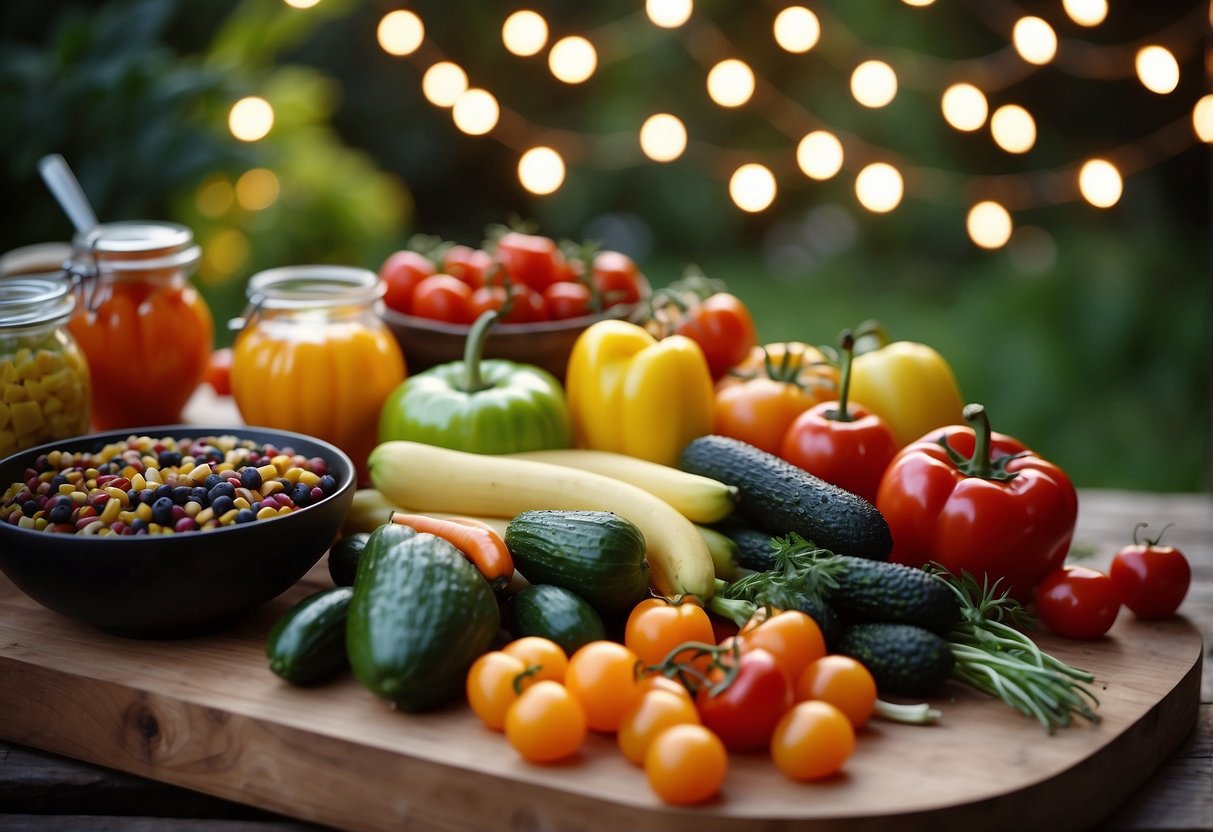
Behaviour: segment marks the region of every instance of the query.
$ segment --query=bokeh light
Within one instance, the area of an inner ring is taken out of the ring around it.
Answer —
[[[639,135],[639,139],[642,150],[648,158],[658,162],[670,162],[681,156],[687,146],[687,131],[682,121],[672,114],[660,113],[650,116],[642,125]]]
[[[821,130],[812,132],[803,137],[797,147],[797,162],[802,171],[811,178],[818,180],[826,180],[836,175],[842,167],[844,156],[843,146],[837,137],[828,131]]]
[[[543,49],[547,42],[549,32],[546,20],[537,12],[530,10],[519,10],[509,15],[503,23],[502,38],[505,48],[513,54],[522,57],[534,56]]]
[[[1106,18],[1108,11],[1108,5],[1106,0],[1063,0],[1063,8],[1072,21],[1082,26],[1091,27],[1099,25]]]
[[[457,128],[470,135],[483,135],[492,130],[497,124],[500,114],[500,109],[496,98],[488,91],[478,88],[470,88],[457,98],[452,108],[452,117]]]
[[[1115,205],[1119,200],[1123,191],[1123,181],[1119,171],[1112,163],[1102,159],[1092,159],[1083,164],[1079,174],[1079,188],[1082,195],[1088,202],[1096,207],[1105,208]]]
[[[274,111],[268,101],[258,96],[249,96],[236,101],[229,112],[228,124],[231,134],[239,140],[247,142],[257,141],[267,136],[274,124]]]
[[[763,211],[773,203],[777,191],[776,181],[771,171],[763,165],[752,163],[743,165],[734,172],[729,183],[729,193],[735,204],[744,211],[753,213]]]
[[[934,0],[902,0],[906,5],[914,7],[925,7],[934,3]]]
[[[1056,33],[1048,23],[1039,17],[1029,16],[1018,20],[1013,27],[1012,38],[1015,49],[1024,60],[1035,65],[1043,65],[1049,63],[1055,56],[1058,44]]]
[[[958,83],[949,87],[944,93],[941,100],[941,107],[945,120],[955,129],[968,132],[980,129],[985,123],[988,113],[988,102],[983,92],[972,84]]]
[[[218,174],[204,181],[199,187],[195,196],[195,204],[198,210],[202,215],[214,219],[227,212],[235,204],[235,196],[233,187],[226,177]]]
[[[389,54],[397,56],[407,56],[416,51],[423,41],[425,32],[423,22],[415,13],[405,10],[395,10],[388,13],[381,19],[377,29],[377,39],[382,49]]]
[[[890,164],[880,162],[867,165],[861,170],[855,181],[855,191],[860,204],[870,211],[877,213],[887,213],[900,205],[904,191],[904,184],[900,172]]]
[[[1036,127],[1034,119],[1028,111],[1019,105],[1003,105],[996,110],[990,118],[990,127],[995,143],[1006,152],[1019,154],[1028,152],[1034,146],[1036,138]]]
[[[1194,107],[1192,116],[1194,129],[1199,139],[1204,142],[1213,142],[1213,94],[1207,94],[1200,99]]]
[[[888,64],[878,60],[870,60],[862,63],[853,71],[850,84],[852,94],[859,103],[867,107],[874,108],[883,107],[892,101],[897,92],[898,84],[895,72]]]
[[[534,194],[545,195],[553,193],[563,184],[566,170],[564,161],[560,154],[550,147],[541,146],[527,150],[520,158],[518,166],[518,178],[525,189]]]
[[[444,108],[451,107],[468,88],[468,78],[466,72],[458,65],[449,61],[442,61],[429,66],[422,78],[422,93],[431,104]]]
[[[721,107],[736,107],[746,103],[752,97],[755,87],[755,76],[750,67],[740,59],[727,59],[714,65],[707,75],[707,88],[710,98]]]
[[[263,210],[273,205],[279,196],[280,188],[278,177],[270,170],[265,168],[253,168],[242,174],[238,179],[235,186],[235,195],[237,201],[244,210],[254,211]]]
[[[647,16],[655,25],[665,28],[675,28],[684,24],[689,18],[693,10],[692,0],[646,0],[645,8]]]
[[[1172,53],[1162,46],[1150,45],[1138,51],[1135,61],[1136,72],[1142,84],[1151,91],[1160,94],[1168,94],[1174,91],[1178,85],[1180,72],[1178,62]]]
[[[556,42],[549,53],[548,61],[550,70],[557,79],[568,84],[577,84],[588,80],[597,69],[597,51],[588,39],[578,36],[568,36]]]
[[[978,203],[971,208],[967,216],[966,225],[968,233],[973,242],[980,247],[988,249],[995,249],[1003,247],[1010,240],[1013,230],[1012,218],[1006,208],[994,201],[984,201]]]
[[[816,15],[810,10],[802,6],[790,6],[779,12],[775,18],[773,26],[774,37],[779,46],[788,52],[800,54],[811,50],[817,43],[820,37],[820,24]]]
[[[317,5],[321,0],[283,0],[289,6],[298,9],[308,9]]]

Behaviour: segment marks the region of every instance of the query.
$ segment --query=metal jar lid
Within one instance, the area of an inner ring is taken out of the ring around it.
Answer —
[[[236,330],[243,329],[262,309],[299,310],[348,306],[371,307],[380,302],[386,291],[386,287],[375,272],[357,267],[317,264],[273,268],[256,273],[250,279],[246,291],[248,303],[242,317],[229,320],[229,328]]]
[[[0,329],[29,327],[68,319],[75,308],[76,299],[71,284],[64,275],[17,275],[0,279]]]
[[[178,223],[151,221],[123,221],[100,224],[86,232],[76,234],[73,238],[76,259],[87,258],[92,266],[118,272],[192,268],[201,258],[201,247],[195,244],[192,230]]]

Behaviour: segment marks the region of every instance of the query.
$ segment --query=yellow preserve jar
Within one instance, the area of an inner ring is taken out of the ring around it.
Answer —
[[[0,458],[30,447],[87,432],[89,421],[90,376],[87,361],[67,327],[75,306],[75,297],[70,283],[63,275],[10,276],[0,279]]]
[[[375,272],[349,267],[310,265],[267,270],[252,276],[247,289],[249,304],[244,318],[232,324],[241,327],[232,351],[232,393],[245,423],[289,430],[328,440],[345,451],[359,468],[360,479],[366,479],[366,461],[377,440],[379,414],[386,397],[407,376],[403,353],[379,315],[385,288]]]

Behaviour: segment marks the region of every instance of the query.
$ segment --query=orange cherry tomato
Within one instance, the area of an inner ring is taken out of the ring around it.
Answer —
[[[871,674],[864,665],[851,657],[836,654],[825,656],[810,664],[802,673],[796,683],[794,693],[796,701],[820,700],[832,704],[846,715],[853,727],[858,728],[866,722],[874,711],[877,694],[877,686]]]
[[[693,696],[686,686],[675,679],[658,674],[647,674],[640,677],[637,682],[637,697],[642,696],[652,690],[663,690],[685,698],[689,701],[693,701]]]
[[[624,644],[646,665],[654,665],[660,662],[676,647],[687,642],[697,642],[710,645],[714,643],[714,634],[711,622],[705,610],[691,602],[673,603],[664,598],[649,598],[640,602],[632,609],[625,626]],[[690,653],[684,658],[690,660]]]
[[[519,696],[519,690],[530,686],[534,680],[526,675],[527,665],[520,659],[500,651],[490,651],[480,656],[472,665],[466,677],[466,697],[473,712],[489,728],[499,731],[503,730],[508,709]]]
[[[535,636],[526,636],[513,641],[503,647],[502,652],[519,659],[530,669],[534,667],[533,677],[536,681],[546,679],[563,683],[568,665],[568,658],[563,649],[556,643],[546,638]]]
[[[785,610],[764,619],[760,611],[739,633],[743,652],[759,648],[764,649],[772,655],[787,678],[790,685],[794,685],[809,665],[826,655],[826,648],[823,635],[817,623],[808,615],[798,610]]]
[[[506,739],[524,759],[530,762],[551,762],[569,757],[579,749],[586,735],[586,715],[577,699],[563,686],[551,680],[541,680],[525,690],[506,711],[505,728]]]
[[[596,731],[611,732],[617,730],[623,715],[637,694],[636,669],[639,661],[637,655],[625,646],[612,641],[598,640],[584,645],[571,656],[565,677],[565,684],[570,692],[580,703],[584,709],[588,727]]]
[[[855,736],[852,724],[844,713],[830,703],[819,701],[806,701],[796,705],[784,715],[776,727],[771,742],[771,756],[777,767],[786,775],[795,780],[813,780],[829,776],[838,772],[854,750]]]
[[[652,788],[664,802],[677,805],[687,805],[705,802],[718,793],[727,772],[728,758],[724,745],[718,737],[702,725],[690,724],[679,724],[662,731],[650,742],[644,761],[646,776]]]
[[[699,717],[694,704],[688,696],[683,696],[664,690],[650,690],[634,700],[621,719],[617,734],[617,741],[621,751],[628,760],[638,765],[643,765],[648,746],[655,737],[664,730],[677,724],[699,724]]]

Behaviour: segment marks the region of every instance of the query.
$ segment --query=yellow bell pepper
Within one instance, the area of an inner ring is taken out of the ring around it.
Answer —
[[[963,423],[962,409],[964,405],[954,374],[946,361],[936,350],[922,343],[903,341],[888,343],[883,329],[873,323],[857,327],[856,334],[873,335],[884,345],[856,356],[853,361],[850,382],[850,399],[862,404],[884,419],[891,429],[900,448],[938,428]]]
[[[675,334],[658,341],[642,327],[624,321],[608,320],[592,324],[579,337],[572,348],[566,374],[566,389],[577,446],[616,452],[671,466],[675,465],[681,451],[692,439],[711,432],[713,421],[713,385],[706,358],[698,345],[689,338]]]

